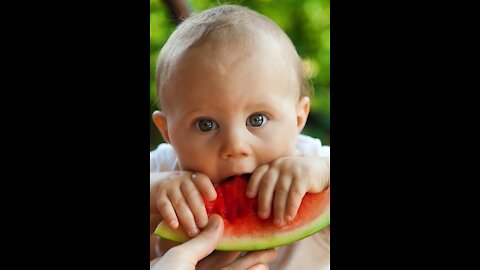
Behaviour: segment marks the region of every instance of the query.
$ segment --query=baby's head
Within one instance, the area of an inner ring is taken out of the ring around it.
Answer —
[[[294,155],[297,136],[304,127],[310,108],[308,83],[305,83],[302,62],[289,38],[276,24],[264,16],[243,7],[228,5],[224,5],[195,15],[182,22],[165,44],[160,53],[157,66],[157,95],[160,100],[162,112],[155,112],[153,118],[165,140],[173,146],[177,153],[180,166],[184,170],[204,173],[216,184],[230,176],[252,172],[257,167],[281,157]]]

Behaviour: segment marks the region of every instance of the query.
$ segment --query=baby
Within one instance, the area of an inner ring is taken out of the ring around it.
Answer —
[[[305,81],[302,62],[289,38],[277,25],[268,18],[246,8],[233,5],[223,5],[197,14],[182,22],[170,37],[160,52],[157,68],[157,93],[163,111],[155,111],[152,118],[168,144],[162,144],[150,154],[151,188],[151,232],[161,219],[174,228],[181,226],[191,238],[207,225],[208,219],[202,197],[212,200],[216,199],[215,185],[234,175],[251,174],[246,195],[251,198],[258,197],[258,217],[265,219],[273,215],[274,224],[280,226],[294,219],[303,197],[307,192],[314,193],[320,192],[329,186],[329,147],[322,146],[319,140],[300,134],[306,122],[310,110],[309,84]],[[307,269],[329,267],[329,226],[317,234],[291,245],[279,248],[276,261],[271,264],[271,269],[293,269],[298,266]],[[155,251],[158,246],[155,242],[150,251]]]

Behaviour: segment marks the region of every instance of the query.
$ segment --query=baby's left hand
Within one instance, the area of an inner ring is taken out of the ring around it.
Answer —
[[[322,191],[330,185],[330,177],[329,158],[309,157],[297,157],[285,157],[275,160],[269,164],[261,165],[255,170],[250,178],[246,193],[247,197],[252,198],[258,195],[258,213],[259,217],[265,219],[270,216],[273,201],[274,224],[281,226],[286,221],[291,221],[295,217],[304,195],[308,192],[313,193],[317,193]]]

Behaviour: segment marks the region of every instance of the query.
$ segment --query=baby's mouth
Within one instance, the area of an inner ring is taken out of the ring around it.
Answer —
[[[243,174],[238,174],[230,176],[224,179],[225,180],[221,182],[223,182],[228,181],[232,179],[237,176],[244,177],[247,179],[249,179],[250,178],[252,173],[245,173]]]

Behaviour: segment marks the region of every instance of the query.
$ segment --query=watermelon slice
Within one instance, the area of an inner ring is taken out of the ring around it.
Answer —
[[[288,244],[305,238],[315,233],[329,225],[330,221],[330,190],[329,188],[319,193],[307,193],[304,197],[296,216],[292,221],[284,223],[281,227],[273,224],[273,214],[267,219],[260,219],[257,214],[257,198],[249,199],[245,194],[248,181],[248,175],[233,177],[216,186],[217,197],[216,200],[211,202],[204,200],[208,216],[215,213],[220,215],[223,219],[224,223],[224,234],[216,250],[244,251],[263,250]],[[188,240],[189,236],[180,227],[176,229],[172,229],[162,221],[157,227],[154,233],[158,236],[163,238],[182,243]]]

